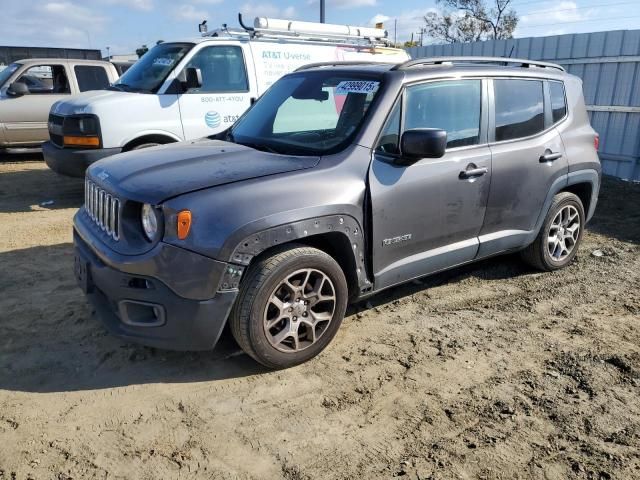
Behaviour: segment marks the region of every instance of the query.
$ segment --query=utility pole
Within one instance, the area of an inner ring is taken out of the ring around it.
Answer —
[[[394,46],[397,46],[397,19],[398,18],[394,19]]]
[[[111,60],[110,51],[110,47],[108,46],[106,47],[107,53],[107,60],[109,61]]]
[[[320,23],[325,23],[325,0],[320,0]]]

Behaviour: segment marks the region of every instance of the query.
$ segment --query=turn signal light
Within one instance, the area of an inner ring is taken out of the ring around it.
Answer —
[[[64,145],[73,146],[82,146],[99,147],[100,143],[98,136],[90,136],[86,137],[82,136],[64,136]]]
[[[183,210],[178,213],[177,220],[177,235],[180,240],[184,240],[188,235],[190,230],[192,219],[192,213],[188,210]]]
[[[594,145],[596,152],[599,148],[599,135],[596,135],[594,138]]]

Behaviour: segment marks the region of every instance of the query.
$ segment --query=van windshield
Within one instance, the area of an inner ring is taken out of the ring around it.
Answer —
[[[21,67],[21,64],[16,63],[12,63],[0,71],[0,88],[3,87],[6,82],[19,67]]]
[[[129,68],[111,88],[124,91],[143,93],[156,93],[172,70],[193,47],[193,43],[162,43],[154,47],[141,57],[134,65]]]
[[[228,140],[262,150],[294,155],[319,155],[339,152],[352,141],[362,124],[370,105],[376,96],[381,82],[381,75],[374,73],[355,74],[332,71],[309,71],[284,77],[276,82],[231,129],[228,135]]]

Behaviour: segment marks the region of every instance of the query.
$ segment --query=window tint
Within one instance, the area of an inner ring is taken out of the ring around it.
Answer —
[[[567,111],[565,96],[564,85],[559,82],[549,82],[550,88],[551,102],[553,122],[555,123],[562,119],[566,115]]]
[[[23,73],[17,81],[26,85],[31,94],[66,94],[70,93],[70,88],[64,66],[60,65],[40,65],[31,67]]]
[[[544,131],[543,85],[541,81],[521,80],[494,80],[496,141],[500,141],[529,136]]]
[[[381,134],[380,138],[376,147],[376,152],[391,154],[399,154],[400,127],[401,113],[401,102],[398,101],[392,111]]]
[[[243,55],[241,47],[231,46],[212,46],[200,50],[190,61],[186,67],[200,68],[202,76],[202,87],[198,89],[190,89],[188,93],[206,93],[229,92],[239,92],[248,91],[248,84]]]
[[[103,89],[109,86],[109,79],[105,69],[99,66],[77,65],[74,68],[80,92],[92,90],[98,90]]]
[[[447,131],[447,148],[479,144],[481,101],[481,80],[464,80],[462,81],[452,81],[434,82],[408,87],[406,94],[405,130],[417,128],[438,128]]]

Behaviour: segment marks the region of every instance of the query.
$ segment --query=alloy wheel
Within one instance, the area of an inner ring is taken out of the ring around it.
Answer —
[[[336,305],[336,290],[330,278],[320,270],[309,268],[298,270],[290,274],[275,288],[270,296],[264,311],[264,329],[269,343],[275,348],[280,351],[289,353],[304,350],[318,341],[326,331],[333,318]]]
[[[562,261],[570,255],[576,246],[580,235],[580,216],[575,206],[571,205],[567,205],[560,209],[554,218],[550,225],[548,235],[548,251],[552,260],[558,262]]]

